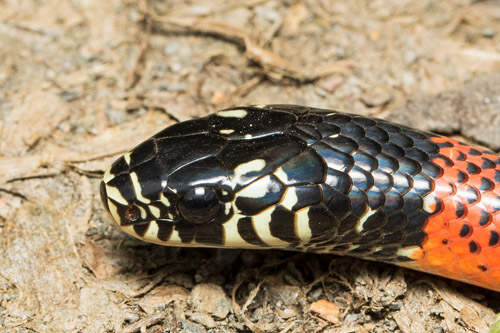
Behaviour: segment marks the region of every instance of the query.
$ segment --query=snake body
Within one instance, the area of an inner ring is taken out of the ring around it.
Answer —
[[[158,133],[115,161],[105,172],[101,186],[101,195],[104,206],[118,226],[127,233],[145,241],[164,245],[263,249],[274,248],[345,255],[390,263],[435,274],[500,291],[500,157],[492,152],[471,146],[452,139],[373,118],[327,110],[291,105],[262,105],[226,109],[202,118],[175,124]]]

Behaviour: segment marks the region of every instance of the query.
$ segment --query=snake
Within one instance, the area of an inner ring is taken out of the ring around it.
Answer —
[[[500,292],[500,157],[492,151],[469,145],[455,139],[366,116],[304,106],[275,104],[232,107],[198,118],[176,123],[164,129],[117,159],[104,173],[100,186],[100,195],[105,209],[119,228],[128,234],[144,241],[168,246],[255,249],[278,249],[349,256],[392,264],[437,275]]]

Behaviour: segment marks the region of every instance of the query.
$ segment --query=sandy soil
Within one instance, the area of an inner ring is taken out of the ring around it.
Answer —
[[[403,332],[486,332],[500,309],[499,293],[391,266],[335,256],[276,252],[165,248],[130,239],[114,227],[102,209],[98,195],[99,175],[117,156],[168,125],[236,104],[290,103],[329,108],[394,119],[422,128],[453,135],[500,151],[500,75],[494,73],[500,71],[500,1],[353,0],[349,1],[310,0],[298,1],[252,0],[179,1],[83,0],[63,1],[0,0],[0,332],[80,331],[85,332]]]

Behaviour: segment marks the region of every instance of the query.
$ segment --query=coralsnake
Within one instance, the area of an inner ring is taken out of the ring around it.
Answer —
[[[500,291],[500,157],[492,152],[465,144],[453,139],[395,124],[384,120],[334,111],[291,105],[259,105],[226,109],[205,117],[178,123],[166,128],[116,160],[105,172],[100,187],[102,202],[116,224],[125,232],[145,241],[164,245],[261,249],[278,248],[290,250],[346,255],[395,264]]]

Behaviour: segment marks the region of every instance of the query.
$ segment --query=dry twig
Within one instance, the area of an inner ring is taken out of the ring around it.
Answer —
[[[333,64],[325,66],[313,71],[305,70],[267,49],[261,47],[245,32],[237,27],[204,19],[192,18],[177,19],[153,17],[152,22],[152,31],[166,34],[173,33],[207,35],[226,40],[236,44],[245,50],[245,55],[249,60],[258,64],[265,76],[274,81],[280,81],[284,79],[291,79],[301,83],[312,82],[329,75],[334,74],[349,74],[350,68],[354,65],[352,61],[346,60],[338,61]]]

